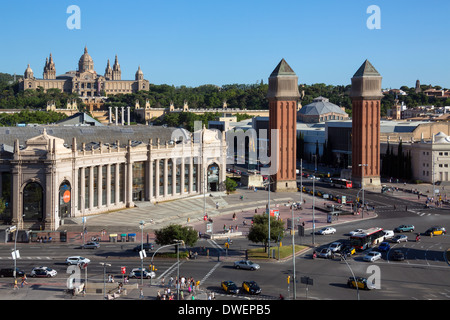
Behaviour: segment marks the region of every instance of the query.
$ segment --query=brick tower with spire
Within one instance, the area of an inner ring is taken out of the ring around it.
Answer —
[[[269,101],[269,130],[278,130],[278,139],[275,150],[272,147],[272,140],[270,143],[270,149],[272,162],[270,166],[274,166],[274,152],[277,152],[277,163],[276,174],[272,176],[273,180],[272,190],[277,191],[297,192],[296,173],[296,144],[297,137],[296,133],[297,113],[297,106],[300,96],[298,86],[298,77],[283,58],[269,77],[269,87],[267,97]],[[273,134],[269,133],[270,140]]]
[[[367,187],[372,186],[380,186],[380,113],[382,93],[381,87],[382,77],[369,61],[366,60],[351,79],[352,85],[350,97],[352,101],[352,180],[355,186]]]

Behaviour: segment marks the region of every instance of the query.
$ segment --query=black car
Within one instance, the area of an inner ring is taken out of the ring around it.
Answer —
[[[154,247],[153,243],[144,243],[143,245],[143,249],[147,251],[150,251],[154,249]],[[137,246],[133,248],[133,251],[137,252],[141,251],[141,245],[137,245]]]
[[[256,295],[261,293],[261,290],[257,283],[254,281],[245,281],[242,283],[242,287],[245,292],[249,294]]]
[[[399,250],[394,250],[393,254],[392,255],[392,259],[396,261],[403,261],[405,258],[403,252]]]
[[[5,268],[0,270],[0,277],[14,277],[14,269],[12,268]],[[22,277],[25,273],[25,272],[17,268],[16,269],[16,277]]]

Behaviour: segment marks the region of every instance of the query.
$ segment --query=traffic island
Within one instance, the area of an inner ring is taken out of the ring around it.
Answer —
[[[271,246],[268,253],[266,247],[257,248],[253,249],[247,249],[248,260],[255,260],[268,259],[270,260],[275,259],[281,261],[288,260],[292,258],[292,245],[282,246]],[[295,256],[299,255],[303,253],[311,248],[310,246],[300,245],[295,245]]]

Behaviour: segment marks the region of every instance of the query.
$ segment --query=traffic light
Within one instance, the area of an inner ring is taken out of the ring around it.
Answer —
[[[287,276],[287,284],[290,284],[290,276]]]

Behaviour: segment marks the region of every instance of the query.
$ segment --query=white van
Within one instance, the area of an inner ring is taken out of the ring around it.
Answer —
[[[384,240],[386,240],[390,239],[394,237],[394,232],[391,230],[383,230],[384,234]]]

